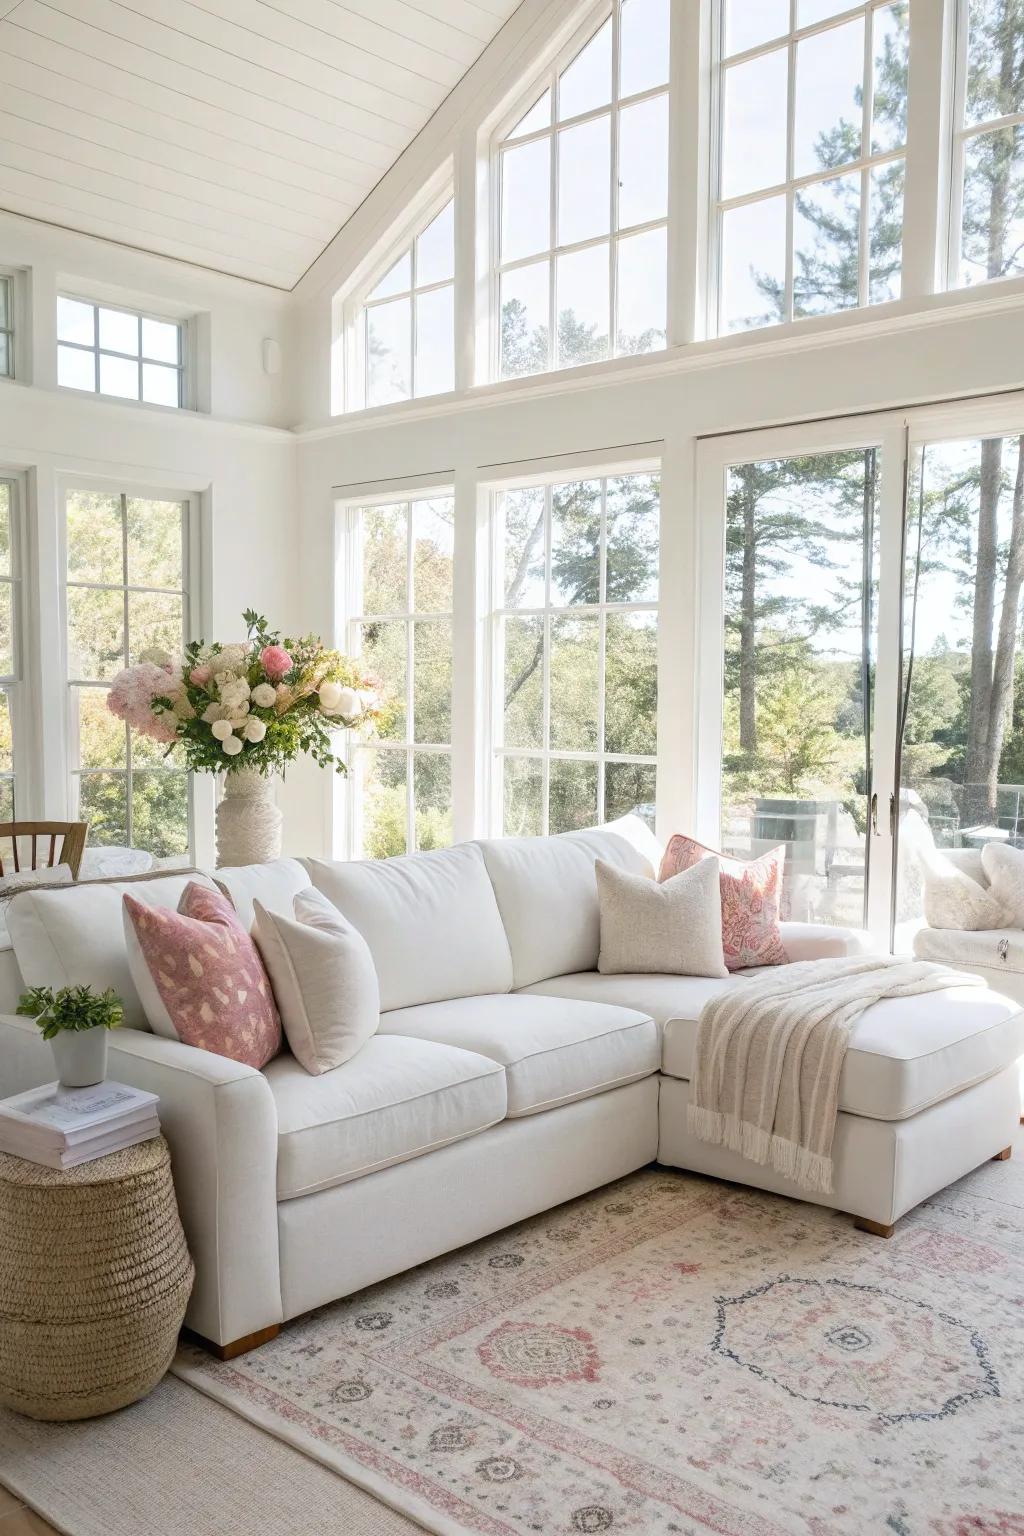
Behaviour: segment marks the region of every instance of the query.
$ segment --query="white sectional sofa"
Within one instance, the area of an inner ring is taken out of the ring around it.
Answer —
[[[344,1067],[311,1077],[286,1053],[260,1071],[133,1028],[111,1038],[111,1076],[158,1092],[182,1214],[197,1273],[186,1322],[225,1356],[255,1345],[292,1317],[658,1160],[807,1198],[773,1174],[689,1136],[685,1113],[697,1020],[705,999],[745,980],[597,974],[599,923],[593,863],[598,856],[640,873],[656,863],[660,852],[643,823],[630,818],[607,828],[552,838],[484,842],[378,863],[291,861],[217,873],[246,922],[254,899],[289,913],[294,892],[312,881],[365,935],[378,970],[383,1007],[378,1034]],[[844,1071],[836,1144],[836,1191],[827,1201],[884,1231],[908,1208],[1008,1145],[1020,1111],[1016,1061],[1024,1052],[1024,1016],[1005,997],[966,988],[870,1008],[854,1031]],[[144,1023],[123,947],[119,885],[24,893],[12,904],[9,920],[21,973],[28,984],[86,982],[118,987],[133,1025]],[[31,1021],[0,1017],[0,1093],[13,1093],[51,1077],[51,1058]],[[860,951],[864,937],[852,931],[784,924],[784,940],[792,960]],[[137,898],[176,904],[187,875],[132,885]]]

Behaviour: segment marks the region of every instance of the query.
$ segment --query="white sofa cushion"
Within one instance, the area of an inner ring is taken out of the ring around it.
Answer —
[[[244,866],[219,868],[214,877],[217,884],[232,903],[246,931],[250,931],[255,919],[254,902],[258,900],[268,912],[292,916],[294,896],[311,885],[310,875],[298,859],[280,859],[266,863]]]
[[[313,883],[367,939],[380,981],[382,1011],[463,996],[508,991],[513,977],[509,948],[479,845],[468,843],[452,848],[377,861],[345,862],[304,861]]]
[[[294,919],[280,912],[271,912],[256,899],[253,935],[268,972],[287,1041],[294,1055],[306,1071],[316,1076],[339,1066],[356,1054],[378,1029],[380,996],[375,967],[366,941],[322,893],[311,887],[293,896]]]
[[[1004,1069],[1024,1054],[1024,1017],[1017,1004],[997,993],[966,986],[920,997],[888,999],[869,1007],[853,1026],[840,1080],[839,1110],[879,1120],[902,1120]],[[689,1080],[692,1076],[697,1020],[677,1018],[664,1024],[663,1074]]]
[[[599,949],[599,912],[594,865],[598,858],[631,873],[653,875],[661,856],[660,846],[645,824],[632,815],[601,828],[549,837],[498,839],[480,843],[511,950],[515,989],[547,978],[596,968]]]
[[[595,970],[552,978],[532,985],[516,996],[544,996],[615,1005],[622,1008],[639,1009],[654,1019],[660,1029],[669,1019],[682,1015],[696,1019],[704,1005],[743,981],[736,975],[719,978],[637,973],[602,975]]]
[[[122,897],[126,891],[143,904],[175,909],[186,886],[193,881],[213,888],[213,882],[202,874],[177,873],[149,880],[75,885],[69,888],[21,892],[13,898],[7,910],[7,924],[25,986],[89,985],[98,990],[113,988],[124,1004],[124,1024],[132,1028],[149,1029],[144,1009],[131,975],[122,917]]]
[[[1024,929],[1024,851],[998,842],[985,844],[982,850],[982,865],[989,884],[989,904],[999,915],[994,921],[975,921],[969,926],[980,929],[1002,926]]]
[[[922,928],[914,936],[913,951],[916,958],[947,964],[965,970],[992,968],[1013,974],[1024,972],[1024,930],[1003,928],[975,931]]]
[[[382,1016],[379,1032],[441,1042],[483,1055],[505,1067],[509,1118],[528,1115],[594,1094],[656,1072],[661,1059],[657,1025],[642,1012],[602,1004],[520,994],[504,994],[461,999],[395,1011]]]
[[[310,1076],[290,1054],[277,1057],[264,1071],[277,1108],[278,1132],[277,1199],[286,1200],[331,1187],[426,1153],[480,1131],[506,1117],[505,1073],[499,1064],[480,1055],[431,1042],[377,1034],[347,1063],[321,1076]]]

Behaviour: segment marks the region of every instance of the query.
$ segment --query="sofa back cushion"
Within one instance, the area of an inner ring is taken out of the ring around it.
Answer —
[[[600,828],[546,837],[485,840],[480,845],[512,953],[513,985],[516,990],[556,976],[596,969],[600,945],[600,926],[595,864],[598,858],[630,873],[653,876],[661,857],[661,847],[641,819],[629,816]]]
[[[188,883],[197,881],[213,888],[207,876],[179,873],[152,879],[80,884],[63,889],[22,891],[12,899],[7,911],[7,924],[25,987],[89,985],[98,990],[113,988],[124,1004],[124,1024],[130,1027],[148,1029],[145,1011],[131,976],[122,918],[122,899],[126,892],[143,904],[175,910]]]
[[[298,859],[287,858],[254,865],[219,868],[214,877],[216,884],[232,903],[240,921],[247,933],[251,931],[255,920],[254,902],[258,901],[270,913],[292,917],[294,896],[312,885],[308,872]]]
[[[451,848],[377,861],[344,862],[304,861],[313,883],[365,938],[374,960],[380,987],[381,1012],[458,997],[507,992],[512,984],[512,966],[509,947],[479,845],[468,843]]]

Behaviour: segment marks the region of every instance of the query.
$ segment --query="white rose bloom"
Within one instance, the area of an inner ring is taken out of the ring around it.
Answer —
[[[230,721],[226,719],[218,719],[213,722],[211,728],[212,734],[218,741],[225,742],[232,734],[233,729]]]
[[[257,717],[251,717],[246,720],[243,734],[247,741],[257,743],[264,739],[266,732],[266,724]]]
[[[338,703],[343,691],[341,685],[333,681],[325,681],[320,686],[318,693],[320,708],[324,713],[336,713],[338,709]]]
[[[353,719],[362,712],[362,704],[358,692],[350,687],[344,687],[340,689],[336,707],[337,712],[345,719]]]
[[[225,646],[211,658],[213,664],[219,671],[236,672],[245,664],[248,658],[248,647],[236,643]]]
[[[231,734],[222,741],[222,749],[225,755],[232,756],[239,754],[242,750],[242,743],[237,736]]]
[[[268,683],[259,683],[252,691],[251,697],[254,704],[262,708],[270,708],[274,706],[277,696],[274,686]]]

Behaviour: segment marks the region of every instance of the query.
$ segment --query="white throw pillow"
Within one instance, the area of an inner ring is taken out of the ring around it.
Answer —
[[[969,931],[993,930],[1004,926],[1003,906],[994,891],[987,890],[961,869],[940,855],[933,853],[926,862],[923,895],[924,917],[930,928],[944,930]]]
[[[989,895],[996,901],[1002,912],[1001,923],[992,926],[1024,928],[1024,851],[999,843],[987,843],[982,850],[982,866],[990,885]]]
[[[663,882],[624,871],[598,858],[595,866],[600,914],[600,949],[597,969],[603,974],[656,973],[720,977],[728,976],[723,956],[719,860],[710,855],[684,871]]]
[[[59,864],[52,867],[14,872],[0,877],[0,900],[5,900],[23,889],[40,886],[60,886],[73,883],[74,879],[70,866],[66,864]]]
[[[312,887],[294,894],[294,919],[269,911],[256,899],[253,934],[269,975],[288,1044],[297,1060],[310,1074],[319,1075],[341,1065],[358,1052],[377,1030],[380,1014],[380,990],[372,956],[364,938],[320,892]]]

